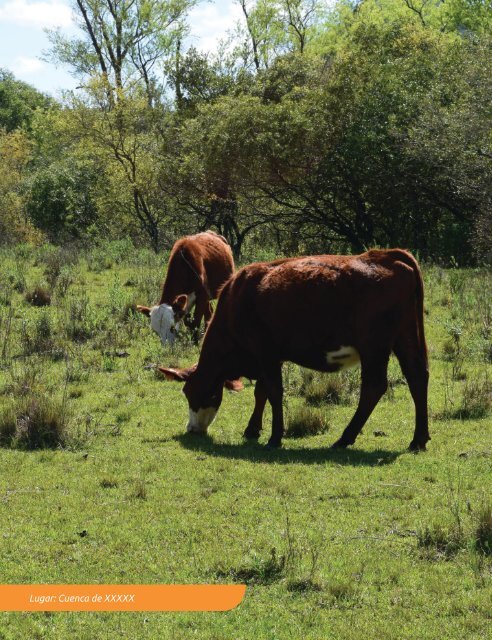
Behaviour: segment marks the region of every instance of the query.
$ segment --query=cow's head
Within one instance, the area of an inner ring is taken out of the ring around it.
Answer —
[[[158,368],[165,375],[166,379],[185,383],[183,389],[189,405],[189,419],[187,427],[187,432],[206,434],[208,428],[215,418],[222,401],[223,388],[233,391],[239,391],[244,388],[240,380],[228,380],[224,381],[205,379],[197,372],[197,365],[187,369]]]
[[[180,321],[188,311],[194,301],[194,294],[189,295],[183,294],[176,297],[171,305],[165,304],[156,305],[152,307],[147,307],[139,305],[136,307],[138,311],[150,318],[151,327],[159,336],[163,345],[169,342],[172,345],[175,341]]]

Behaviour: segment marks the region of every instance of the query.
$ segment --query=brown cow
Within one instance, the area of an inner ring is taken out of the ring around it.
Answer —
[[[332,447],[346,447],[353,443],[387,387],[387,366],[392,350],[398,359],[414,400],[416,412],[415,434],[409,448],[413,450],[424,449],[429,438],[427,408],[428,366],[423,320],[423,284],[420,270],[414,257],[403,249],[370,250],[358,256],[339,256],[327,255],[287,259],[250,265],[237,272],[225,285],[220,295],[215,315],[206,332],[198,364],[187,370],[161,369],[169,379],[186,381],[184,392],[188,400],[190,414],[188,431],[206,432],[221,403],[223,382],[243,376],[257,380],[255,390],[255,407],[244,436],[256,440],[261,432],[264,407],[268,399],[272,408],[272,431],[268,447],[280,446],[284,431],[282,401],[283,392],[281,366],[284,360],[319,371],[333,372],[361,361],[361,390],[357,410],[341,437]]]
[[[207,325],[212,315],[211,300],[217,297],[219,289],[234,271],[234,262],[230,246],[224,238],[211,230],[179,239],[174,245],[170,255],[167,273],[159,304],[152,307],[137,305],[137,310],[150,317],[152,329],[159,335],[163,344],[174,342],[177,327],[180,320],[184,318],[195,304],[194,318],[188,325],[194,329],[198,329],[203,317]]]

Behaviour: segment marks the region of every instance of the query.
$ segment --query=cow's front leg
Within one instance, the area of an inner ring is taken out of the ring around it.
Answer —
[[[378,355],[377,359],[365,360],[361,359],[361,388],[359,401],[357,409],[351,421],[344,431],[340,439],[333,444],[331,448],[344,448],[354,443],[358,435],[378,402],[386,390],[388,385],[387,378],[387,370],[389,354]]]
[[[281,362],[270,367],[263,376],[263,382],[267,397],[272,409],[272,431],[271,436],[266,447],[273,448],[280,447],[284,431],[283,408],[283,390],[282,379]]]
[[[267,394],[263,383],[261,379],[258,379],[255,386],[254,396],[255,398],[255,406],[247,427],[243,435],[247,439],[256,440],[259,438],[262,427],[262,419],[267,399]]]

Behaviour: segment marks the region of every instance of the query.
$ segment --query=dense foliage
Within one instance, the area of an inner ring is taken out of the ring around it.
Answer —
[[[428,258],[445,262],[471,263],[491,260],[492,149],[490,124],[492,99],[491,47],[492,25],[489,0],[455,0],[441,4],[410,0],[368,0],[358,3],[341,0],[329,8],[322,0],[239,0],[244,19],[214,56],[183,46],[189,0],[150,2],[76,0],[81,36],[71,40],[59,31],[51,34],[53,59],[69,65],[81,84],[57,104],[4,73],[0,77],[0,154],[5,171],[0,181],[0,225],[7,240],[43,233],[55,241],[126,237],[157,250],[170,246],[178,234],[212,227],[226,236],[237,254],[267,242],[283,253],[359,251],[374,245],[407,247]]]

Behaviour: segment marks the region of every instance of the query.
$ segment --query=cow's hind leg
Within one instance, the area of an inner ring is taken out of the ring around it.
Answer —
[[[425,346],[420,345],[417,336],[410,333],[406,333],[396,340],[394,351],[407,382],[415,405],[416,416],[414,437],[409,446],[411,451],[425,450],[427,442],[430,438],[428,427],[428,403],[427,399],[429,374],[427,357]]]
[[[213,313],[213,308],[210,300],[208,300],[206,305],[204,314],[205,328],[207,328],[211,320]]]
[[[256,383],[254,392],[255,400],[255,406],[247,427],[243,435],[247,439],[256,440],[259,438],[262,427],[262,421],[264,409],[267,401],[267,393],[260,378]]]
[[[272,431],[271,436],[267,444],[267,448],[275,448],[280,447],[284,432],[283,409],[283,394],[282,373],[281,362],[273,363],[264,369],[262,376],[262,385],[272,409]]]
[[[361,386],[359,402],[355,413],[349,424],[344,431],[340,439],[333,444],[331,448],[344,448],[354,443],[358,435],[378,402],[386,390],[388,385],[387,378],[387,369],[390,354],[386,352],[380,352],[367,357],[361,356]]]
[[[207,320],[208,311],[210,306],[208,297],[205,292],[201,292],[197,294],[195,305],[193,320],[189,325],[192,330],[193,336],[195,343],[198,343],[199,339],[199,331],[202,320],[205,317]]]

